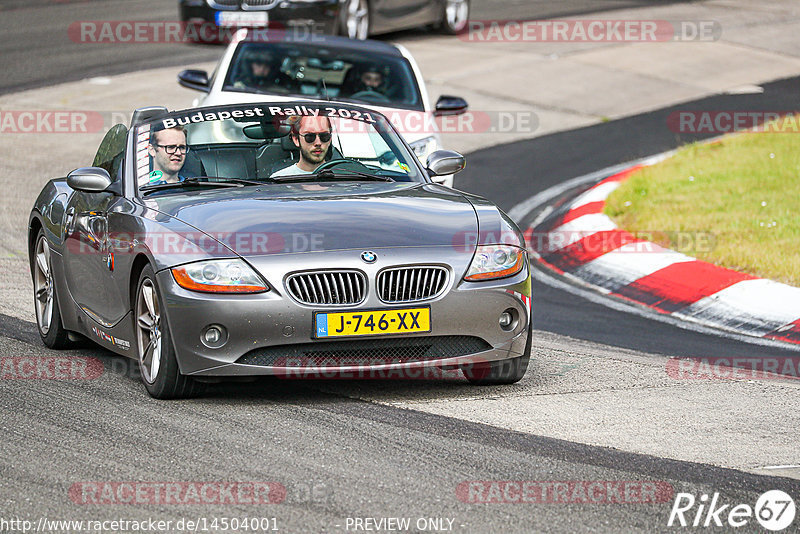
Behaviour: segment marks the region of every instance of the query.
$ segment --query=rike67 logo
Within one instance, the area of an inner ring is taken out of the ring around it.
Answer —
[[[771,490],[760,495],[753,508],[748,504],[723,504],[719,493],[715,492],[709,500],[709,494],[702,494],[698,499],[690,493],[677,493],[668,519],[667,526],[694,527],[726,527],[738,528],[749,524],[754,517],[763,529],[775,532],[783,530],[790,526],[794,521],[796,513],[796,506],[791,496],[780,490]]]

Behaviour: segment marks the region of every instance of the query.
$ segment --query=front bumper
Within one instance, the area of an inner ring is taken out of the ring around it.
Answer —
[[[277,6],[267,10],[270,29],[287,29],[294,26],[310,27],[315,32],[330,34],[336,33],[339,11],[339,0],[321,0],[317,2],[282,2]],[[235,8],[226,8],[216,9],[212,7],[204,0],[190,0],[180,2],[180,17],[183,22],[193,24],[206,24],[217,25],[217,12],[229,11],[256,12],[253,10],[245,11]]]
[[[429,301],[392,305],[381,303],[373,289],[377,267],[361,264],[369,283],[367,300],[356,306],[311,306],[298,303],[287,294],[280,278],[273,280],[263,269],[259,269],[273,286],[270,292],[248,295],[217,295],[187,291],[176,284],[169,270],[159,272],[158,280],[180,370],[183,374],[201,376],[298,375],[298,367],[309,373],[333,370],[363,376],[364,371],[418,370],[434,367],[455,367],[513,358],[524,355],[532,312],[524,299],[530,295],[530,280],[527,268],[513,278],[490,282],[472,283],[460,281],[461,273],[452,272],[444,295]],[[314,339],[314,311],[350,311],[414,307],[419,305],[430,306],[431,331],[427,333],[326,339]],[[224,326],[227,342],[219,348],[209,348],[200,338],[210,325]],[[514,310],[517,321],[507,330],[500,327],[499,318],[505,310]],[[422,355],[420,344],[434,347]],[[384,349],[396,344],[398,351]],[[411,345],[413,350],[400,350]]]

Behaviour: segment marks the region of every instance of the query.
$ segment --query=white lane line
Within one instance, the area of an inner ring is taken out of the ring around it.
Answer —
[[[791,464],[787,465],[766,466],[759,468],[760,469],[769,470],[790,469],[796,468],[800,468],[800,464]]]

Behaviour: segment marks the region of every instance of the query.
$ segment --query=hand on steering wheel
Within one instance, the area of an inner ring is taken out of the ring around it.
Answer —
[[[369,170],[369,167],[358,161],[353,159],[345,158],[340,159],[335,159],[324,163],[319,166],[314,172],[315,174],[325,170],[330,169],[339,165],[346,164],[351,164],[357,167],[350,170],[356,170],[360,172],[365,172],[361,169]]]

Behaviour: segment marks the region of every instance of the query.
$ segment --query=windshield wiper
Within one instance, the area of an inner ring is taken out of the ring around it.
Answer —
[[[327,168],[321,172],[304,175],[277,176],[272,178],[275,182],[295,182],[306,181],[329,180],[334,180],[344,178],[358,178],[362,180],[389,182],[395,182],[392,177],[373,175],[353,170],[347,170],[337,173]]]
[[[264,185],[264,182],[233,178],[197,177],[191,177],[180,182],[161,184],[140,186],[139,191],[148,193],[156,191],[180,188],[186,186],[190,186],[223,187],[241,187],[245,185]]]

